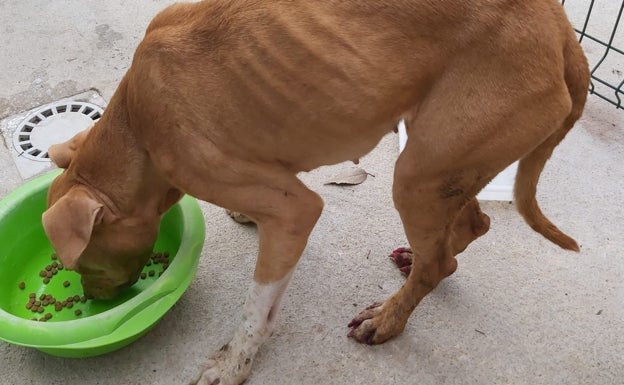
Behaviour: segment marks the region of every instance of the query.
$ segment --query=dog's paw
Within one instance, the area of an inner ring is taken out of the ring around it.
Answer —
[[[376,329],[374,318],[381,313],[383,306],[383,302],[376,302],[357,315],[347,326],[352,329],[347,336],[353,338],[359,342],[371,345],[375,343],[373,339]]]
[[[242,352],[236,353],[226,344],[204,364],[200,371],[190,383],[190,385],[240,385],[247,379],[250,373],[252,365],[252,358],[248,357]]]
[[[413,254],[411,249],[402,247],[393,251],[389,257],[396,265],[402,273],[406,276],[408,276],[411,270],[412,263],[413,259]]]
[[[397,323],[395,319],[386,317],[386,313],[385,309],[386,303],[381,302],[377,302],[367,308],[359,314],[350,322],[348,326],[351,330],[347,336],[353,338],[359,342],[371,345],[383,343],[402,332],[404,326]]]
[[[244,224],[253,223],[253,221],[242,213],[236,212],[229,210],[226,209],[226,213],[235,221],[239,223]]]

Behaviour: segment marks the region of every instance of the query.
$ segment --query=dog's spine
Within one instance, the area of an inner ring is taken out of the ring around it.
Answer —
[[[560,128],[534,150],[520,160],[518,167],[514,192],[517,209],[529,225],[537,232],[564,249],[576,251],[580,250],[576,241],[561,231],[548,219],[543,214],[536,200],[536,191],[538,180],[546,162],[550,157],[555,147],[560,143],[582,114],[587,97],[590,79],[589,68],[586,58],[571,28],[564,50],[564,73],[565,81],[572,103],[571,111]]]

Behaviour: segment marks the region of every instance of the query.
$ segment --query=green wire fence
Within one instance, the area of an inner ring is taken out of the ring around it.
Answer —
[[[624,8],[624,0],[622,1],[618,11],[609,16],[615,16],[612,29],[608,30],[610,33],[607,40],[599,37],[592,32],[590,21],[595,12],[596,0],[585,0],[581,2],[587,4],[587,10],[584,14],[584,20],[581,26],[575,26],[575,30],[579,35],[579,41],[583,44],[587,44],[598,45],[602,51],[593,64],[591,56],[590,61],[592,80],[590,88],[590,93],[599,97],[615,106],[619,109],[624,109],[622,102],[624,95],[623,87],[624,85],[624,79],[618,80],[623,77],[623,71],[619,65],[613,66],[610,72],[605,68],[600,68],[605,65],[605,60],[609,59],[613,63],[621,63],[624,56],[622,49],[616,47],[615,44],[621,44],[620,37],[617,32]],[[617,0],[601,0],[608,2],[609,7],[615,5]],[[601,15],[600,25],[604,30],[605,15]],[[566,0],[562,0],[562,4],[567,8],[566,4]],[[569,5],[573,2],[569,1]]]

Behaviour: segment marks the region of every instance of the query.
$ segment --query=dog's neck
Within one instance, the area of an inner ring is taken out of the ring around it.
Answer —
[[[90,187],[111,210],[122,216],[158,217],[180,198],[181,193],[170,185],[157,173],[146,150],[141,147],[129,125],[126,95],[126,80],[123,79],[101,119],[90,131],[67,172],[77,180]]]

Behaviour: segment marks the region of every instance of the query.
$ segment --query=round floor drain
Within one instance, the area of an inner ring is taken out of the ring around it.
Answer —
[[[100,106],[85,102],[65,102],[52,105],[48,105],[37,110],[24,119],[20,124],[14,134],[13,139],[14,146],[21,156],[36,161],[49,161],[48,149],[51,145],[67,141],[79,132],[89,127],[102,116],[103,110]]]

